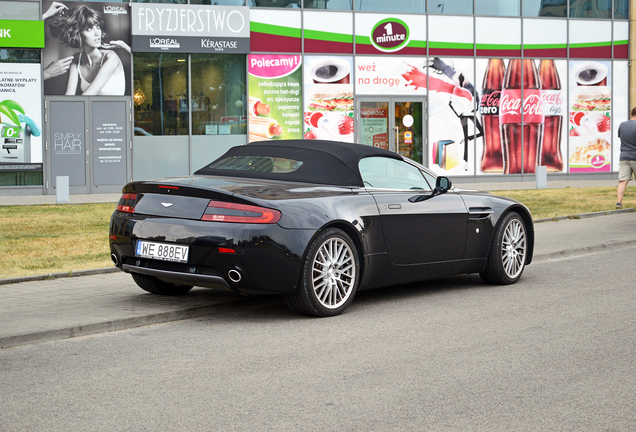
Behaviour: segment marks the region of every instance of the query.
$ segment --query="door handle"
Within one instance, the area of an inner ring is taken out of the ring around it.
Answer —
[[[400,209],[402,208],[401,204],[389,204],[388,207],[390,209]]]

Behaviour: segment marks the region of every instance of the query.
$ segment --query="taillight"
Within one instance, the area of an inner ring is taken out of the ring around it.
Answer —
[[[210,201],[206,210],[201,219],[201,220],[208,221],[238,223],[271,224],[277,223],[281,217],[281,212],[277,210],[254,206],[232,203],[214,201]]]
[[[133,193],[123,193],[115,210],[128,213],[134,213],[135,203],[137,198],[137,194]]]

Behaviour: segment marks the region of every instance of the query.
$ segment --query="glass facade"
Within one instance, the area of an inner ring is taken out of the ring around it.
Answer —
[[[628,0],[615,0],[614,3],[614,18],[617,19],[628,19]]]
[[[191,54],[192,106],[192,135],[229,134],[233,135],[246,134],[246,113],[247,97],[245,80],[246,72],[245,55],[219,54],[214,55],[202,54]]]
[[[429,0],[428,13],[433,14],[465,15],[473,15],[473,0]]]
[[[543,148],[548,135],[563,165],[550,168],[550,173],[615,172],[618,160],[615,129],[628,113],[628,98],[616,89],[628,86],[629,1],[625,0],[135,0],[144,3],[232,7],[245,6],[254,8],[245,20],[251,32],[248,48],[232,53],[201,46],[146,52],[133,43],[134,32],[128,26],[110,26],[120,32],[115,41],[128,37],[128,45],[113,46],[122,59],[127,89],[124,96],[132,99],[131,177],[145,178],[170,163],[174,174],[185,175],[222,154],[227,148],[254,140],[259,125],[262,139],[282,139],[289,130],[308,139],[318,137],[386,146],[425,164],[438,173],[463,176],[498,173],[482,166],[491,119],[489,110],[480,105],[491,88],[483,84],[490,59],[500,59],[505,72],[519,59],[535,61],[520,76],[553,61],[552,72],[561,82],[550,90],[557,115],[543,121]],[[8,74],[16,73],[12,68],[35,68],[34,88],[42,86],[46,97],[65,93],[48,93],[47,50],[57,50],[55,58],[71,58],[79,52],[45,40],[45,50],[0,47],[0,63]],[[34,165],[32,170],[4,170],[0,175],[0,186],[43,185],[43,173],[53,165],[41,142],[51,137],[33,134],[18,160]],[[583,107],[575,98],[584,96],[575,79],[586,68],[606,77],[597,93],[613,103],[601,111]],[[38,20],[48,17],[50,2],[0,0],[0,20]],[[586,153],[591,142],[604,143],[602,159],[587,160]],[[584,117],[598,126],[593,135],[576,123]],[[532,173],[534,166],[524,153],[520,174]],[[364,111],[365,116],[356,117],[367,105],[379,101],[389,108]],[[312,76],[312,69],[330,67],[328,78]],[[434,87],[453,89],[451,104]],[[382,124],[367,136],[361,132],[364,124]],[[515,84],[509,91],[536,91],[533,87]],[[255,57],[258,71],[248,73],[248,60]],[[261,84],[262,95],[249,88],[253,81]],[[29,104],[29,98],[19,95],[21,105]],[[25,123],[11,128],[27,132]],[[30,107],[34,118],[45,118]],[[272,64],[285,70],[266,70]],[[527,129],[522,121],[522,141]],[[439,62],[448,67],[434,69]],[[14,147],[6,155],[14,158]],[[33,102],[45,108],[45,101]],[[4,124],[11,116],[3,115]]]
[[[0,49],[0,62],[13,63],[40,63],[40,50],[24,49]]]
[[[357,11],[376,12],[390,12],[413,13],[426,13],[426,0],[414,0],[396,1],[374,0],[355,0],[355,6]]]
[[[186,54],[138,53],[134,57],[134,81],[133,90],[135,135],[157,136],[166,135],[188,135],[189,114],[188,97],[188,71]]]
[[[303,8],[312,9],[318,9],[341,10],[353,10],[353,0],[304,0]]]
[[[0,3],[0,19],[15,20],[37,20],[41,19],[40,14],[40,4],[37,2],[13,1],[6,1],[2,0]]]
[[[575,18],[611,18],[612,4],[611,0],[570,0],[569,11],[570,11],[569,16]]]
[[[523,0],[523,16],[555,17],[567,17],[567,0]]]
[[[503,16],[519,16],[520,12],[520,7],[519,0],[475,0],[475,14],[478,15]]]

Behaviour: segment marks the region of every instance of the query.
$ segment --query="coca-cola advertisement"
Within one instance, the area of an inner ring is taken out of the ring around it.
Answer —
[[[563,61],[547,59],[510,59],[493,58],[477,60],[477,70],[481,72],[477,79],[481,93],[477,123],[483,126],[483,134],[477,142],[479,157],[477,171],[483,174],[517,174],[536,173],[536,166],[546,166],[548,172],[563,172],[566,168],[563,159],[563,154],[566,147],[564,114],[565,110],[565,91],[561,83],[562,77],[566,77],[567,63]]]
[[[570,92],[569,131],[570,141],[569,164],[570,172],[607,172],[611,170],[611,143],[612,139],[611,94],[611,61],[570,61]]]
[[[441,175],[474,175],[475,171],[475,140],[484,132],[481,125],[477,120],[478,98],[479,86],[475,85],[474,72],[474,60],[469,59],[431,58],[427,70],[429,86],[429,168]]]

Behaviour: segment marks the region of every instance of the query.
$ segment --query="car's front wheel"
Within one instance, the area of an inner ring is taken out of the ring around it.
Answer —
[[[302,314],[322,317],[340,315],[351,303],[355,295],[359,281],[359,261],[357,251],[350,237],[340,229],[331,228],[324,231],[317,236],[310,245],[303,267],[298,286],[294,294],[285,297],[286,303],[294,310]]]
[[[153,277],[132,273],[131,274],[132,278],[139,287],[148,292],[161,295],[174,296],[183,295],[189,292],[194,287],[188,286],[177,285],[165,282]]]
[[[480,274],[481,278],[485,281],[489,283],[502,285],[515,283],[521,276],[525,267],[528,246],[526,225],[520,215],[514,212],[505,215],[496,227],[485,269]]]

